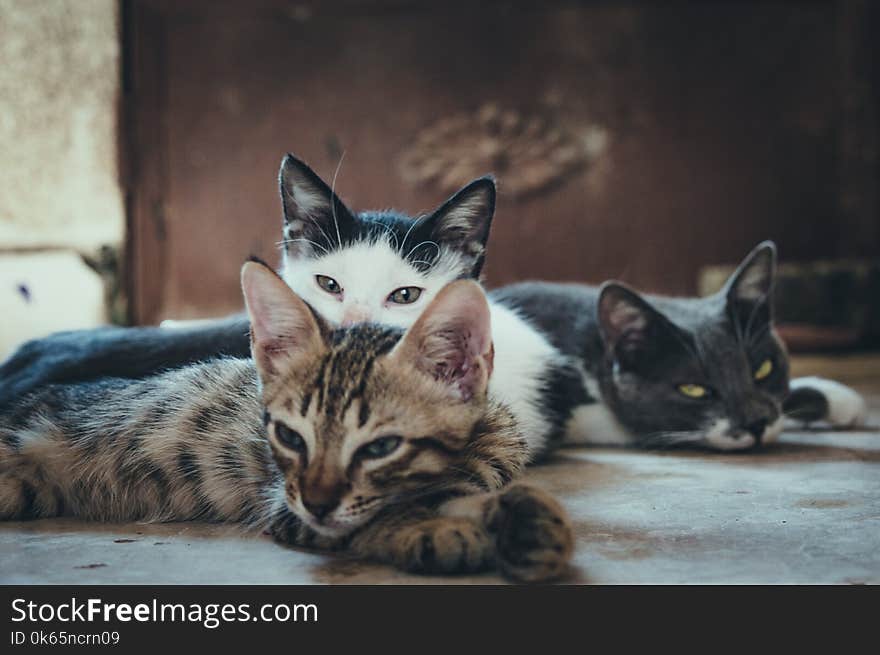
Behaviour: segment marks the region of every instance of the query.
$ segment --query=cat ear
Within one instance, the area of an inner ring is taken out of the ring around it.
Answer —
[[[441,248],[447,248],[462,255],[467,263],[466,275],[473,278],[478,277],[484,262],[486,245],[495,208],[496,188],[494,179],[487,176],[472,181],[451,197],[427,219],[430,229],[430,239]]]
[[[723,290],[726,297],[727,308],[738,321],[739,325],[746,331],[755,324],[766,324],[772,320],[772,292],[774,287],[776,266],[776,248],[774,242],[766,241],[757,246],[745,259],[727,282]]]
[[[479,284],[470,280],[459,280],[449,284],[440,291],[394,349],[391,356],[413,365],[419,370],[447,386],[456,400],[467,401],[477,395],[485,393],[492,370],[494,354],[489,307],[485,294]]]
[[[776,245],[771,241],[765,241],[760,244],[746,257],[737,270],[730,278],[726,285],[726,291],[729,301],[757,302],[761,301],[771,294],[775,277],[776,259]]]
[[[276,373],[280,365],[306,352],[316,352],[324,347],[322,323],[306,303],[297,296],[268,265],[258,261],[250,261],[244,264],[241,273],[241,283],[251,326],[251,342],[253,356],[262,377]]]
[[[325,182],[306,164],[288,153],[282,161],[279,176],[279,181],[284,223],[285,252],[292,256],[313,256],[326,253],[338,247],[346,241],[354,220],[351,212]]]
[[[664,343],[663,338],[670,335],[676,328],[658,311],[654,308],[636,292],[625,285],[614,280],[601,285],[598,301],[598,314],[600,331],[607,353],[623,363],[632,365],[644,353],[656,347],[662,347]]]

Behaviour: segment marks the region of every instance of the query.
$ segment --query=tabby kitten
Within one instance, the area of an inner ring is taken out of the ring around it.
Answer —
[[[505,486],[527,461],[528,448],[508,408],[488,398],[487,390],[494,363],[489,308],[480,286],[470,281],[456,281],[440,291],[409,330],[363,323],[335,330],[266,266],[252,261],[242,269],[242,285],[251,322],[253,359],[220,359],[175,370],[142,380],[105,379],[98,382],[48,386],[31,396],[0,424],[0,519],[17,519],[67,515],[107,521],[143,520],[154,521],[206,520],[238,522],[254,529],[269,529],[277,539],[296,545],[344,551],[363,558],[388,562],[412,572],[463,573],[494,566],[515,580],[545,580],[562,574],[572,552],[572,531],[559,504],[542,492],[526,486]]]
[[[776,256],[775,245],[765,241],[748,256],[718,294],[705,298],[675,298],[642,295],[620,283],[610,282],[599,288],[576,284],[522,283],[493,292],[494,299],[519,311],[541,329],[559,350],[577,358],[583,366],[583,380],[559,392],[578,404],[566,429],[566,441],[584,443],[665,447],[676,445],[702,446],[718,450],[744,450],[775,440],[782,430],[785,415],[805,420],[825,419],[842,426],[860,422],[864,415],[864,403],[858,394],[839,383],[810,377],[789,381],[788,355],[773,326],[772,294]]]

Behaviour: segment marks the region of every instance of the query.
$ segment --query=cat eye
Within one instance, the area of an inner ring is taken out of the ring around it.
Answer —
[[[336,280],[330,277],[322,275],[316,275],[315,278],[318,285],[326,292],[335,295],[340,294],[343,290]]]
[[[356,456],[365,459],[375,459],[387,456],[396,450],[403,441],[401,437],[397,436],[387,436],[376,439],[361,447],[357,451]]]
[[[682,384],[678,386],[678,391],[689,398],[698,399],[702,399],[708,397],[710,392],[706,387],[694,384]]]
[[[415,302],[420,296],[423,290],[421,288],[413,286],[402,287],[395,290],[388,296],[388,300],[393,303],[400,304],[410,304]]]
[[[280,423],[275,423],[275,435],[279,442],[286,447],[292,450],[302,453],[306,453],[306,443],[302,436],[296,431]]]
[[[760,381],[768,377],[772,372],[774,367],[771,359],[765,359],[755,371],[753,375],[755,380]]]

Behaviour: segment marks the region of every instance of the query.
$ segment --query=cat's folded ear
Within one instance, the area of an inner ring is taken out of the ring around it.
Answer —
[[[736,319],[741,328],[747,333],[752,326],[763,325],[772,320],[773,307],[772,296],[775,281],[776,261],[776,248],[774,242],[766,241],[757,246],[744,260],[728,280],[722,292],[726,297],[727,308]]]
[[[466,274],[473,278],[479,277],[485,258],[485,251],[495,207],[496,193],[495,180],[488,176],[471,181],[445,202],[426,219],[426,224],[430,230],[430,239],[441,247],[457,252],[466,259],[468,270]]]
[[[323,334],[326,330],[323,322],[304,301],[297,296],[270,267],[260,261],[250,261],[244,264],[241,273],[241,284],[251,325],[251,339],[253,356],[262,378],[279,372],[280,367],[306,354],[312,355],[324,347]]]
[[[279,180],[284,222],[284,241],[286,253],[292,256],[307,256],[326,253],[346,243],[354,221],[353,215],[330,187],[307,164],[288,153],[282,161],[279,176]]]
[[[666,317],[652,306],[638,293],[622,283],[610,280],[602,285],[598,299],[598,314],[600,331],[607,353],[623,364],[636,365],[640,357],[649,352],[666,346],[666,339],[674,336],[677,329]]]
[[[467,401],[486,392],[493,365],[494,354],[489,306],[482,288],[475,281],[459,280],[449,284],[440,291],[394,349],[391,356],[410,365],[444,385],[456,400]]]

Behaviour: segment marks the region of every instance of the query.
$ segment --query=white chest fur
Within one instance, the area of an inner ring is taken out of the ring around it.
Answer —
[[[598,401],[593,404],[579,406],[573,411],[565,430],[565,443],[573,445],[599,445],[628,446],[633,444],[634,440],[632,435],[616,418],[603,402]]]
[[[540,385],[547,367],[562,357],[557,350],[539,333],[509,308],[490,302],[493,340],[495,348],[494,371],[490,380],[489,391],[493,398],[508,405],[515,415],[528,442],[534,450],[540,450],[544,445],[550,426],[541,410],[541,397]]]

